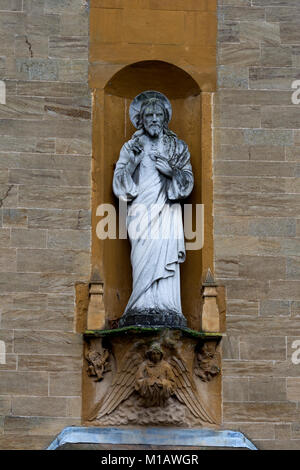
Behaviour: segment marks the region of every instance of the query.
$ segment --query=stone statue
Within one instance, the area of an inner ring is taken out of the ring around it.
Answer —
[[[175,376],[170,365],[163,358],[163,353],[159,345],[160,344],[153,344],[150,349],[146,353],[146,359],[140,366],[137,372],[135,389],[144,399],[144,406],[148,407],[151,406],[164,406],[168,398],[174,393],[176,386]]]
[[[131,296],[119,325],[186,326],[186,320],[182,313],[181,305],[179,264],[185,261],[185,249],[181,205],[177,202],[189,196],[193,188],[193,176],[187,144],[178,138],[168,127],[172,112],[171,104],[163,94],[155,91],[145,91],[135,98],[130,107],[130,117],[137,130],[129,141],[123,144],[114,174],[113,191],[117,197],[128,202],[127,225],[131,246],[131,259],[133,278],[133,288]]]

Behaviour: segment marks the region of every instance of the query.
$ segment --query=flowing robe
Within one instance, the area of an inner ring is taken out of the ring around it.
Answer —
[[[133,290],[125,311],[124,316],[130,312],[143,312],[148,311],[172,313],[182,315],[180,289],[180,277],[179,264],[185,260],[185,251],[183,225],[181,207],[178,201],[188,196],[193,189],[193,176],[188,148],[186,144],[169,131],[163,135],[160,145],[160,156],[166,159],[174,170],[172,178],[164,176],[156,167],[156,159],[152,152],[151,139],[144,134],[142,147],[140,143],[141,130],[134,135],[132,139],[123,145],[114,175],[113,188],[115,195],[121,199],[129,202],[127,214],[127,227],[131,245],[131,259],[133,279]],[[143,152],[142,159],[134,170],[130,157],[132,153]]]

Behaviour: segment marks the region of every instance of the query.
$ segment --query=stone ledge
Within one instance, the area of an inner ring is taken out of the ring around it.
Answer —
[[[147,445],[162,446],[197,446],[200,450],[204,448],[224,448],[258,450],[253,443],[246,438],[241,432],[226,430],[198,429],[189,429],[167,428],[156,427],[140,429],[109,428],[87,427],[66,427],[54,440],[50,445],[47,450],[56,450],[67,444],[99,444],[130,445]]]

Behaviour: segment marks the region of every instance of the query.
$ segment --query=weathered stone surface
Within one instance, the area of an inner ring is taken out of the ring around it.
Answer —
[[[277,336],[267,337],[263,336],[258,338],[252,337],[242,337],[240,341],[240,354],[241,360],[286,360],[286,342],[284,337]],[[253,324],[256,320],[252,321]]]
[[[50,372],[50,396],[81,396],[81,378],[79,374],[55,372]]]
[[[255,128],[260,127],[261,121],[260,107],[250,106],[245,106],[227,105],[222,107],[220,111],[216,108],[216,114],[215,125],[216,127],[243,128],[246,126]]]
[[[4,395],[43,396],[48,396],[48,374],[44,372],[37,372],[33,374],[26,372],[4,371],[0,371],[0,394]]]
[[[231,335],[227,335],[223,337],[222,342],[222,354],[223,358],[225,361],[229,359],[239,359],[239,338]]]
[[[227,422],[223,424],[225,424],[228,429],[234,429],[243,433],[247,436],[251,436],[251,440],[260,439],[267,439],[265,440],[274,439],[275,434],[274,429],[274,425],[270,423],[233,423]]]
[[[50,57],[59,58],[86,59],[87,54],[88,38],[85,36],[51,36],[49,42],[49,53]]]
[[[300,400],[300,379],[298,378],[288,378],[287,381],[287,396],[288,400],[296,402],[299,402]]]
[[[255,8],[249,7],[248,9],[247,5],[242,5],[242,7],[236,6],[229,6],[224,8],[224,17],[225,21],[232,20],[239,20],[244,21],[246,17],[248,21],[254,21],[252,22],[260,21],[264,21],[265,17],[265,14],[263,9],[259,8]]]
[[[300,78],[300,68],[284,67],[256,67],[254,68],[250,68],[249,73],[249,82],[250,88],[257,89],[264,89],[291,90],[291,85],[292,81]]]
[[[275,46],[263,45],[262,50],[261,65],[269,67],[275,66],[280,67],[293,66],[292,51],[291,47],[281,46]]]
[[[214,216],[214,233],[218,235],[248,235],[248,229],[249,219],[246,217],[236,217],[234,216],[230,217]]]
[[[249,18],[244,16],[243,20],[246,19],[251,21],[241,21],[240,26],[240,32],[239,37],[241,42],[248,42],[254,45],[256,43],[262,43],[262,45],[276,45],[280,44],[280,28],[279,24],[275,23],[269,23],[264,21],[260,22],[256,21],[256,23]],[[275,66],[275,64],[273,63],[270,65]],[[260,13],[264,13],[264,12],[260,10]]]
[[[252,66],[259,65],[260,61],[260,50],[258,46],[254,44],[250,43],[233,44],[227,43],[229,44],[222,44],[220,48],[220,65],[231,65],[248,66]]]
[[[90,205],[90,195],[87,188],[73,187],[74,188],[66,187],[48,187],[38,186],[34,187],[26,186],[20,186],[19,193],[19,198],[20,204],[27,206],[29,208],[36,208],[36,200],[39,200],[39,208],[64,209],[71,209],[76,210],[85,209],[89,209]]]
[[[235,335],[239,334],[244,335],[248,334],[251,335],[260,335],[261,341],[265,341],[265,335],[274,336],[280,336],[278,335],[287,336],[295,335],[299,334],[299,326],[296,318],[292,319],[292,318],[287,321],[285,317],[272,318],[271,322],[269,318],[264,317],[254,318],[250,318],[234,316],[230,316],[227,321],[228,331]]]
[[[249,401],[254,402],[283,402],[287,399],[286,384],[286,379],[270,378],[261,378],[257,379],[251,378],[249,381]]]
[[[243,278],[252,279],[261,279],[262,281],[266,279],[285,279],[286,275],[285,258],[279,257],[249,256],[245,255],[239,257],[239,277]]]
[[[249,219],[249,234],[254,236],[267,237],[292,237],[296,236],[296,220],[291,218],[281,217],[283,218],[277,218],[274,217],[270,218],[265,218]]]
[[[90,231],[86,230],[82,231],[78,230],[48,230],[48,240],[47,244],[48,248],[58,249],[81,250],[88,250],[90,245]]]
[[[12,404],[12,415],[16,416],[20,416],[51,417],[62,417],[66,416],[67,410],[67,403],[65,398],[54,397],[23,397],[13,397]]]
[[[20,309],[16,308],[14,309],[9,309],[2,312],[1,324],[2,328],[6,328],[30,330],[38,331],[39,330],[58,331],[73,332],[73,310],[65,311],[54,311],[46,309],[33,311],[29,309]]]
[[[248,77],[249,75],[248,68],[244,67],[240,67],[239,65],[232,66],[228,65],[223,65],[225,66],[220,66],[219,70],[218,79],[218,84],[220,88],[241,89],[248,89]]]
[[[286,316],[290,315],[290,302],[288,301],[274,300],[262,300],[260,303],[260,316]]]
[[[224,403],[224,418],[227,422],[229,419],[233,422],[238,422],[242,421],[251,422],[273,422],[282,421],[295,422],[299,420],[299,413],[295,404],[286,402],[269,402],[265,403]]]
[[[258,315],[259,305],[258,301],[244,300],[240,299],[236,300],[227,300],[227,314],[230,315],[239,315],[252,316],[256,316]]]
[[[23,417],[7,416],[5,419],[4,429],[6,434],[25,434],[34,436],[45,435],[50,436],[57,435],[65,427],[73,425],[80,425],[80,421],[73,418],[37,417]]]
[[[82,340],[74,334],[66,332],[40,331],[39,332],[33,331],[19,330],[15,332],[15,341],[14,339],[15,351],[18,354],[54,354],[81,356]]]
[[[47,209],[28,209],[28,226],[36,228],[59,229],[85,230],[90,228],[91,220],[91,213],[87,210],[81,210]]]
[[[40,230],[24,228],[25,229],[19,228],[12,228],[11,233],[11,246],[18,248],[46,248],[47,240],[47,234],[46,230]],[[26,218],[27,220],[27,215]]]
[[[245,402],[249,401],[249,378],[244,378],[246,379],[231,377],[225,377],[223,381],[223,396],[224,402]]]
[[[34,354],[27,355],[19,354],[18,357],[18,369],[21,371],[29,371],[33,372],[37,371],[54,372],[73,372],[76,376],[76,374],[80,369],[82,365],[82,358],[79,356],[54,355],[54,354],[49,355],[41,354],[34,355]]]
[[[22,0],[1,0],[0,3],[0,12],[1,10],[14,11],[22,11]]]
[[[282,43],[287,44],[300,44],[300,35],[298,25],[296,22],[282,22],[280,25],[280,35]]]

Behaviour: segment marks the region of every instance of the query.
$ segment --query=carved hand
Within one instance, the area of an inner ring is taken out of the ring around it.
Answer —
[[[163,175],[171,178],[173,175],[173,170],[170,166],[166,159],[158,158],[157,157],[156,166],[156,167]]]

